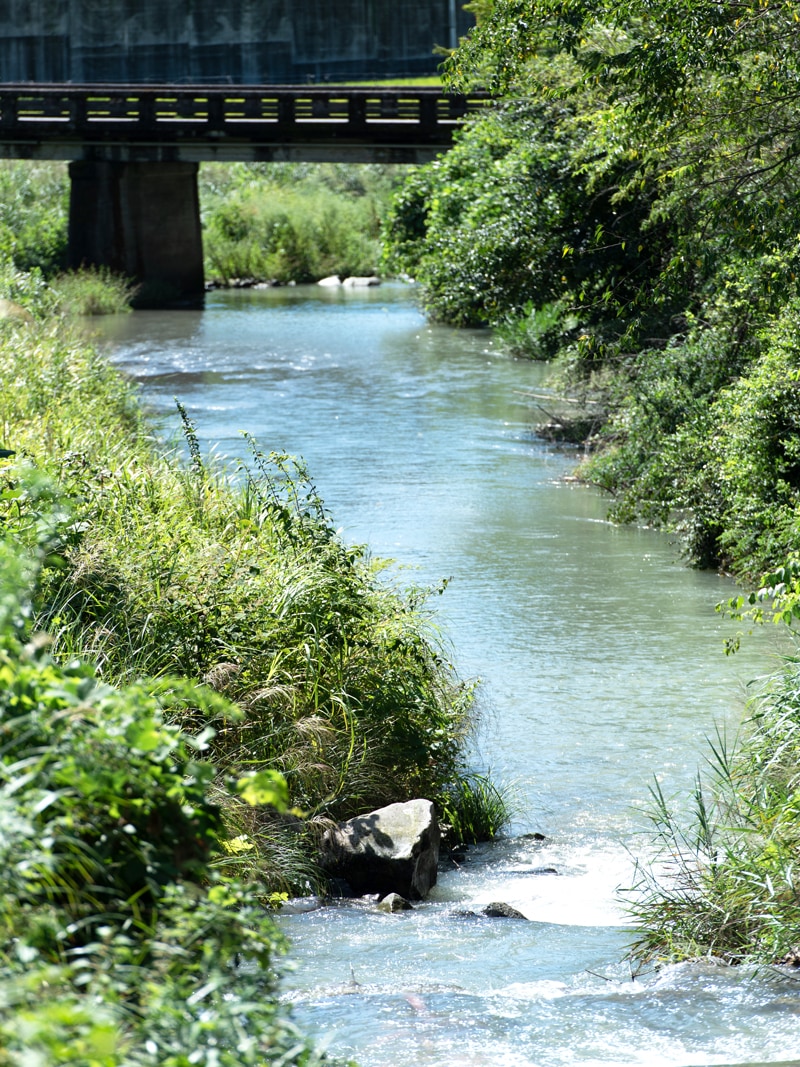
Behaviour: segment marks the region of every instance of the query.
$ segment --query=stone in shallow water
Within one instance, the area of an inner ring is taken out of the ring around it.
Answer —
[[[342,823],[325,834],[321,848],[321,866],[332,878],[345,880],[355,896],[378,892],[382,897],[394,892],[410,900],[423,899],[436,882],[440,839],[440,832],[434,806],[429,800],[419,799],[403,804],[393,804]]]
[[[351,276],[345,278],[342,283],[343,287],[352,288],[372,287],[380,285],[380,279],[376,276]]]
[[[392,913],[410,910],[413,910],[412,905],[407,899],[396,893],[390,893],[381,899],[377,905],[378,910]]]
[[[528,921],[524,915],[516,909],[506,903],[498,902],[493,902],[481,909],[481,915],[491,918],[510,918]]]

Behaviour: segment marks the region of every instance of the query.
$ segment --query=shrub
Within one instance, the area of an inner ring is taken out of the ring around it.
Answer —
[[[49,522],[47,557],[36,601],[38,624],[54,636],[54,653],[65,662],[76,656],[93,660],[104,682],[130,683],[140,676],[185,676],[237,702],[242,717],[219,722],[200,706],[173,709],[181,724],[199,735],[210,722],[216,731],[210,750],[220,769],[235,772],[277,770],[286,775],[292,803],[309,816],[343,818],[419,794],[434,800],[464,772],[464,742],[472,727],[471,687],[458,681],[433,626],[424,591],[400,591],[387,584],[364,548],[343,545],[303,465],[284,455],[263,455],[253,443],[252,459],[235,472],[226,472],[201,455],[193,426],[184,418],[190,462],[156,447],[132,389],[84,340],[44,328],[30,331],[23,346],[10,334],[0,337],[0,375],[16,387],[0,394],[1,445],[14,450],[21,465],[0,467],[0,517],[20,543],[37,543],[51,493],[24,470],[49,471],[67,502]],[[244,827],[243,863],[259,867],[259,852],[281,855],[273,819]],[[272,887],[285,890],[287,881],[277,869]],[[303,883],[308,865],[292,863]],[[231,824],[238,813],[227,804]]]
[[[226,283],[237,277],[261,280],[308,282],[330,275],[368,275],[376,272],[379,258],[378,231],[391,180],[386,173],[390,168],[345,166],[258,164],[237,166],[224,178],[208,167],[202,172],[201,195],[203,202],[204,236],[208,274]]]
[[[107,268],[85,268],[58,275],[51,282],[57,308],[61,313],[82,316],[104,315],[131,311],[130,303],[135,293],[135,286],[123,277],[116,275]]]
[[[28,587],[37,569],[4,539],[0,543],[0,850],[5,889],[0,904],[0,1064],[36,1062],[184,1067],[190,1063],[236,1067],[247,1064],[307,1064],[318,1060],[277,1004],[275,958],[283,942],[252,888],[216,877],[209,864],[219,847],[223,819],[208,790],[213,768],[206,761],[208,735],[195,737],[166,722],[172,708],[189,698],[194,706],[206,705],[209,696],[180,684],[161,686],[159,697],[142,684],[116,689],[99,682],[90,665],[76,661],[61,666],[48,655],[46,641],[29,630],[32,613]]]
[[[20,161],[0,161],[0,262],[10,263],[19,271],[41,270],[45,275],[53,274],[65,266],[67,242],[67,215],[69,188],[66,164]]]
[[[611,516],[622,521],[637,519],[676,526],[683,533],[691,560],[704,566],[726,566],[751,579],[793,553],[796,544],[800,501],[800,458],[796,441],[800,420],[797,383],[800,372],[797,341],[800,305],[789,299],[754,339],[748,327],[740,341],[732,339],[730,319],[724,328],[713,329],[706,324],[695,335],[660,352],[642,353],[625,386],[619,384],[618,410],[604,431],[605,451],[585,464],[584,475],[615,493]]]

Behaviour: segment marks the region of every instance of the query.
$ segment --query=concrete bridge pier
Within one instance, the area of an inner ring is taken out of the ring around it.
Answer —
[[[70,265],[75,268],[88,265],[104,266],[131,279],[140,286],[134,305],[141,307],[196,305],[202,302],[204,290],[203,258],[197,183],[198,164],[191,162],[130,162],[83,160],[71,162],[69,169],[71,181],[68,248]]]

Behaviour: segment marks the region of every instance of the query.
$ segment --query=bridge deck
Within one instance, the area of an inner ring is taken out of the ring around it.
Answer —
[[[328,86],[251,86],[17,85],[1,84],[0,89],[0,158],[110,159],[128,161],[239,159],[363,159],[417,163],[452,145],[453,132],[466,116],[485,107],[491,98],[484,92],[461,96],[429,88]]]

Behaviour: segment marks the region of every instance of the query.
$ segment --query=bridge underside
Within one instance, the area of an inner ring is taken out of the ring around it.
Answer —
[[[279,162],[320,162],[371,163],[407,165],[429,163],[449,147],[450,143],[388,143],[309,138],[302,142],[295,141],[258,143],[228,139],[223,143],[135,143],[106,141],[99,145],[65,140],[0,141],[0,159],[70,161],[90,160],[121,163]]]
[[[68,246],[69,265],[74,268],[85,266],[102,266],[137,281],[139,288],[135,301],[141,307],[193,305],[201,302],[204,289],[203,257],[197,182],[198,163],[144,163],[93,161],[74,161],[69,167],[71,181]]]

